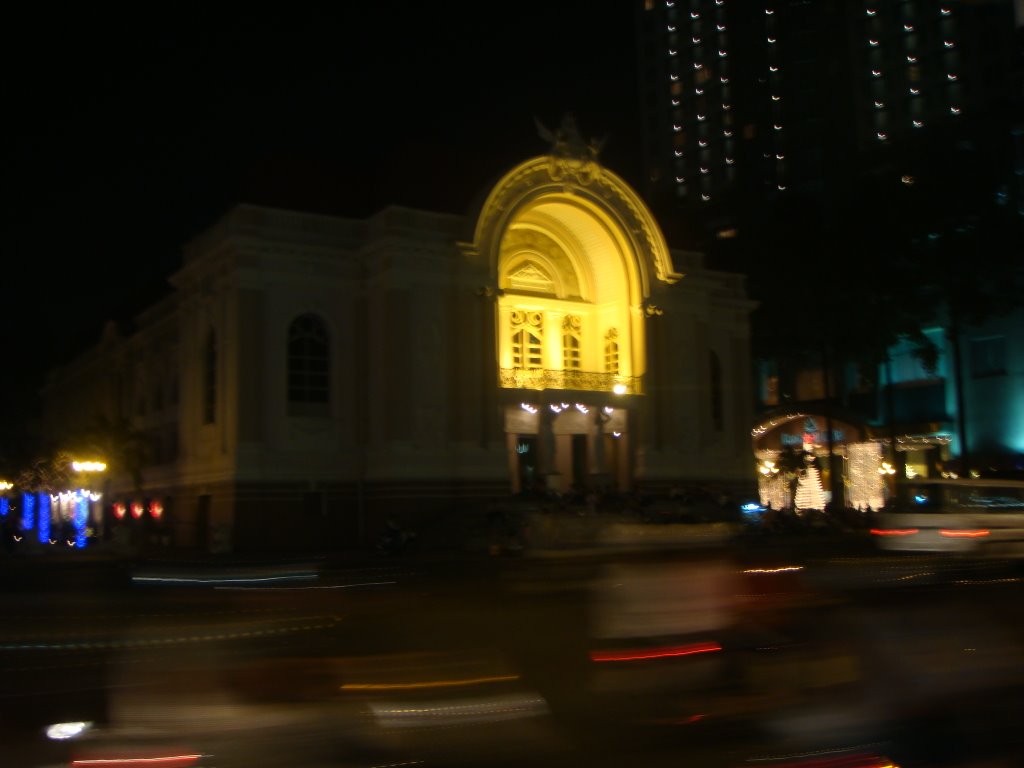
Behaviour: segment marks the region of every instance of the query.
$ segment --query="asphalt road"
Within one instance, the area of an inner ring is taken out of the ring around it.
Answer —
[[[1022,581],[1015,564],[932,557],[895,558],[868,552],[762,545],[724,552],[584,552],[512,557],[419,556],[342,562],[236,563],[4,563],[5,616],[0,635],[0,766],[68,765],[73,760],[206,755],[194,764],[226,766],[569,765],[749,765],[752,759],[820,753],[853,746],[895,756],[903,766],[1017,765],[1022,749],[1012,715],[1024,710],[1024,621],[1017,610]],[[79,719],[96,723],[92,733],[69,743],[45,739],[43,725]],[[593,654],[667,646],[686,654],[601,665]]]

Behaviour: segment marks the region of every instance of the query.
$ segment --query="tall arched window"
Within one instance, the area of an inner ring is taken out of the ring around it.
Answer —
[[[618,374],[620,369],[619,350],[619,346],[617,340],[617,329],[613,328],[608,330],[605,339],[604,360],[606,373]]]
[[[316,314],[304,314],[295,318],[289,326],[288,337],[288,400],[290,412],[294,415],[321,415],[327,412],[330,399],[330,360],[329,339],[325,323]]]
[[[210,328],[206,336],[203,359],[204,363],[203,374],[203,424],[213,424],[216,419],[217,389],[217,345],[216,332]]]
[[[582,366],[581,345],[580,335],[581,327],[580,317],[575,315],[567,315],[563,322],[563,370],[580,370]]]
[[[721,364],[718,355],[713,351],[709,351],[709,372],[710,406],[712,420],[715,430],[721,431],[724,425],[722,380]]]
[[[521,369],[539,369],[543,367],[543,316],[537,312],[512,311],[512,332],[511,336],[513,367]]]

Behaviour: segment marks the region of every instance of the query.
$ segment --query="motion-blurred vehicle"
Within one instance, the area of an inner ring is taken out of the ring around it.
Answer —
[[[900,482],[891,505],[878,513],[876,526],[870,530],[882,550],[899,552],[939,552],[965,554],[988,557],[1024,557],[1024,481],[977,479],[916,479]]]

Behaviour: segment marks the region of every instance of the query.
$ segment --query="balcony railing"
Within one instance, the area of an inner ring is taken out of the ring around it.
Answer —
[[[570,370],[501,368],[500,373],[500,384],[502,388],[538,390],[552,389],[612,392],[618,384],[625,388],[623,394],[642,394],[642,378],[609,373]]]

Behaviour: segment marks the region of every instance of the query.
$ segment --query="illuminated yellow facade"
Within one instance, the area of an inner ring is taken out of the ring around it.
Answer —
[[[390,206],[363,221],[240,204],[187,245],[170,295],[139,317],[138,329],[126,338],[109,333],[97,347],[50,376],[47,419],[56,435],[98,410],[125,417],[156,446],[139,490],[112,476],[110,501],[158,500],[177,543],[255,549],[279,520],[304,521],[288,530],[308,543],[366,541],[386,513],[418,514],[433,531],[442,531],[451,518],[520,491],[667,489],[672,483],[749,483],[750,366],[748,301],[741,276],[707,269],[700,253],[671,250],[645,204],[625,182],[598,162],[596,150],[563,131],[548,152],[511,168],[464,217]]]

